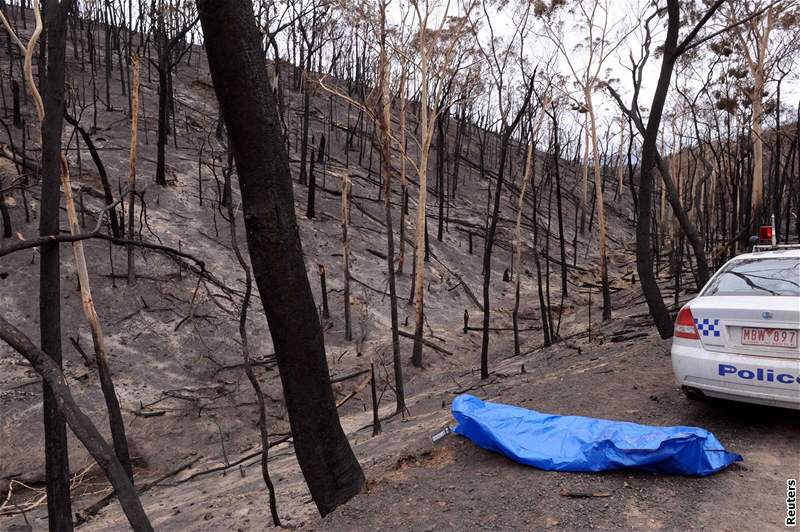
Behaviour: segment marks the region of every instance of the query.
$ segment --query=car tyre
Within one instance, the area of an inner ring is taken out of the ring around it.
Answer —
[[[706,397],[703,392],[695,388],[684,386],[683,385],[682,390],[684,394],[689,400],[698,401],[705,401]]]

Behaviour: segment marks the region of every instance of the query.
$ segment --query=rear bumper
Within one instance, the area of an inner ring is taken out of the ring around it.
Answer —
[[[675,339],[671,351],[673,369],[679,385],[698,389],[708,396],[800,410],[800,360],[794,360],[708,352],[698,345],[685,345],[690,342]]]

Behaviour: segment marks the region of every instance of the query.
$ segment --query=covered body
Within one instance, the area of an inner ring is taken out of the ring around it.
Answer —
[[[563,416],[546,414],[514,406],[487,402],[467,394],[457,396],[452,405],[452,413],[458,423],[455,432],[468,438],[484,449],[500,453],[520,463],[546,470],[581,472],[594,472],[627,468],[636,468],[660,473],[696,476],[706,476],[725,468],[733,462],[743,460],[740,455],[728,452],[713,434],[701,428],[680,426],[670,427],[647,426],[629,422],[607,420],[578,416]]]

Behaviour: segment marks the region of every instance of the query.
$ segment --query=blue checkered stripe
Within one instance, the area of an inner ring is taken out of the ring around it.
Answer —
[[[701,332],[703,336],[709,336],[720,337],[721,333],[719,326],[719,319],[707,319],[709,318],[700,319],[694,318],[695,324],[699,332]]]

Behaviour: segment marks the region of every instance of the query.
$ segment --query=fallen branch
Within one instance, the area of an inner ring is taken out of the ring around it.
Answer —
[[[333,378],[330,379],[331,384],[344,381],[370,372],[369,368],[363,370],[357,371],[353,373]]]
[[[138,410],[133,412],[136,416],[146,418],[154,417],[158,417],[166,414],[165,410],[152,411],[144,410]]]
[[[609,492],[571,492],[566,490],[562,488],[560,491],[560,495],[564,497],[575,498],[598,498],[609,497],[613,495]]]
[[[336,404],[336,408],[339,408],[365,388],[370,382],[372,378],[371,372],[347,395]],[[369,370],[366,371],[369,373]]]
[[[378,289],[375,288],[360,280],[351,274],[350,279],[356,283],[372,291],[382,295],[385,296],[389,296],[390,294],[382,290]]]
[[[447,391],[453,395],[459,395],[470,392],[479,388],[482,390],[487,386],[496,384],[503,379],[499,376],[494,373],[496,372],[490,372],[491,380],[480,380],[474,384],[470,386],[461,388],[454,390],[449,390]]]
[[[116,491],[112,492],[85,509],[76,513],[76,526],[85,523],[89,518],[95,515],[103,508],[109,504],[116,496]],[[193,459],[172,470],[160,477],[144,484],[137,489],[139,496],[165,480],[174,476],[189,468],[202,458],[202,456],[198,456]]]
[[[215,467],[194,473],[188,477],[178,482],[179,485],[199,477],[215,472],[224,471],[240,464],[248,460],[259,456],[263,453],[263,449],[259,449],[259,450],[241,457],[235,461],[228,463],[230,464]],[[268,448],[271,448],[288,441],[292,439],[292,434],[287,434],[273,442],[269,443]]]
[[[366,251],[375,256],[385,261],[387,257],[386,254],[371,248],[366,248]]]
[[[422,341],[423,345],[431,348],[445,355],[449,356],[453,356],[453,353],[427,340],[423,338]],[[398,332],[400,336],[414,340],[414,334],[410,333],[400,330]]]
[[[251,361],[251,366],[254,367],[263,366],[268,367],[277,365],[276,355],[274,354],[266,355],[266,359],[262,360]],[[243,368],[246,365],[243,363],[237,363],[237,364],[222,366],[216,369],[214,373],[215,377],[219,373],[223,371]]]
[[[646,337],[648,336],[648,332],[642,332],[640,333],[636,333],[625,336],[624,333],[614,336],[609,337],[612,343],[622,342],[634,339]]]

